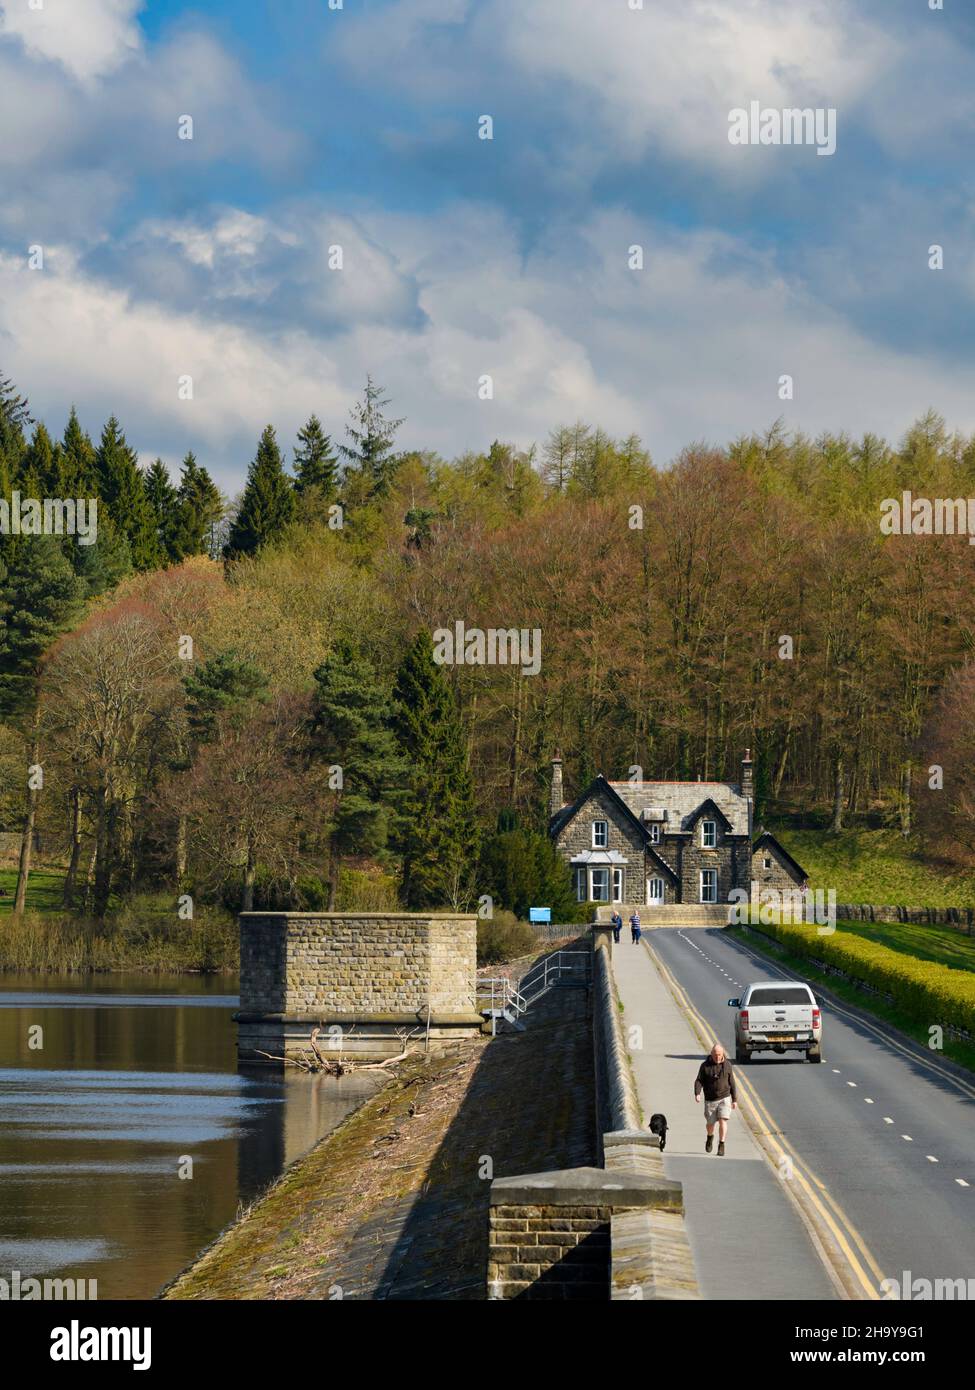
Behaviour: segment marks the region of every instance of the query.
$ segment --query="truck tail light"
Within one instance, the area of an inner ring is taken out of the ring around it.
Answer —
[[[812,1026],[815,1028],[820,1026],[821,1014],[819,1008],[814,1007],[812,1010]]]
[[[740,1026],[744,1029],[748,1029],[748,1021],[749,1015],[747,1009],[741,1009],[739,1015]]]

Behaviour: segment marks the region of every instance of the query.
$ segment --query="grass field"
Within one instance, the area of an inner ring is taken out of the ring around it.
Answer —
[[[821,971],[806,958],[792,955],[779,944],[765,937],[759,937],[753,932],[746,935],[740,927],[725,928],[732,937],[741,938],[748,948],[761,956],[774,961],[797,976],[825,987],[836,996],[866,1013],[892,1025],[917,1042],[927,1047],[929,1041],[928,1030],[903,1014],[896,1006],[845,981]],[[943,1042],[943,1054],[975,1074],[975,1045],[946,1035]],[[892,940],[884,940],[882,944],[894,947]]]
[[[897,832],[883,830],[847,831],[834,835],[821,831],[773,830],[777,837],[808,873],[811,888],[835,889],[838,902],[865,903],[919,907],[975,907],[975,874],[960,874],[944,865],[923,860],[912,845]]]
[[[837,925],[845,931],[862,937],[902,953],[958,969],[975,970],[975,939],[949,927],[922,924],[841,922]]]
[[[61,895],[64,877],[62,871],[32,870],[29,878],[26,906],[28,912],[49,912],[61,910]],[[0,869],[0,916],[12,910],[17,879],[17,871],[13,869]]]

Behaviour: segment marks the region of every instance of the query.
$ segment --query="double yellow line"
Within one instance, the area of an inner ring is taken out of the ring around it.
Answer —
[[[749,1081],[736,1071],[737,1084],[748,1104],[743,1115],[764,1154],[777,1173],[783,1158],[789,1161],[791,1176],[784,1184],[839,1295],[847,1299],[879,1301],[883,1274],[863,1238],[821,1181],[782,1139],[779,1127]],[[690,1002],[686,994],[663,963],[644,941],[648,954],[705,1048],[709,1046],[713,1031]]]

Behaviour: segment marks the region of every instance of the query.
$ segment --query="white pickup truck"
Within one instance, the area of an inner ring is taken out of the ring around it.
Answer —
[[[766,980],[749,984],[741,997],[728,999],[728,1005],[738,1010],[735,1019],[735,1059],[738,1064],[746,1062],[752,1052],[771,1050],[781,1054],[788,1050],[803,1050],[811,1063],[822,1062],[822,1016],[820,1008],[809,986],[800,982]]]

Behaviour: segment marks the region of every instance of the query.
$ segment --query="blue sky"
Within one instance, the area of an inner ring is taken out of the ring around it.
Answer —
[[[347,0],[335,11],[323,0],[42,0],[0,0],[0,117],[9,136],[0,152],[0,368],[28,392],[36,413],[59,431],[73,401],[92,432],[114,410],[144,459],[160,454],[172,465],[192,446],[230,492],[239,487],[262,425],[273,421],[284,444],[313,409],[338,436],[368,371],[385,385],[404,424],[400,442],[453,455],[500,437],[527,447],[557,425],[583,417],[619,436],[636,430],[661,464],[693,439],[720,443],[783,416],[791,427],[899,434],[930,405],[959,430],[975,431],[975,233],[972,143],[975,114],[975,7],[953,0],[933,12],[923,0],[645,0],[642,12],[625,0]],[[806,146],[731,146],[727,113],[756,99],[764,107],[835,107],[838,148],[829,158]],[[928,246],[944,245],[945,269],[928,269]],[[176,138],[183,114],[193,115],[194,140]],[[494,140],[478,140],[480,116],[493,117]],[[193,376],[193,400],[176,398],[181,376]],[[779,399],[781,375],[794,377],[794,400]],[[628,268],[631,245],[644,247],[644,269]],[[43,247],[43,270],[28,269],[29,247]],[[478,379],[493,377],[494,399],[478,399]],[[329,246],[342,246],[342,271],[328,269]]]

